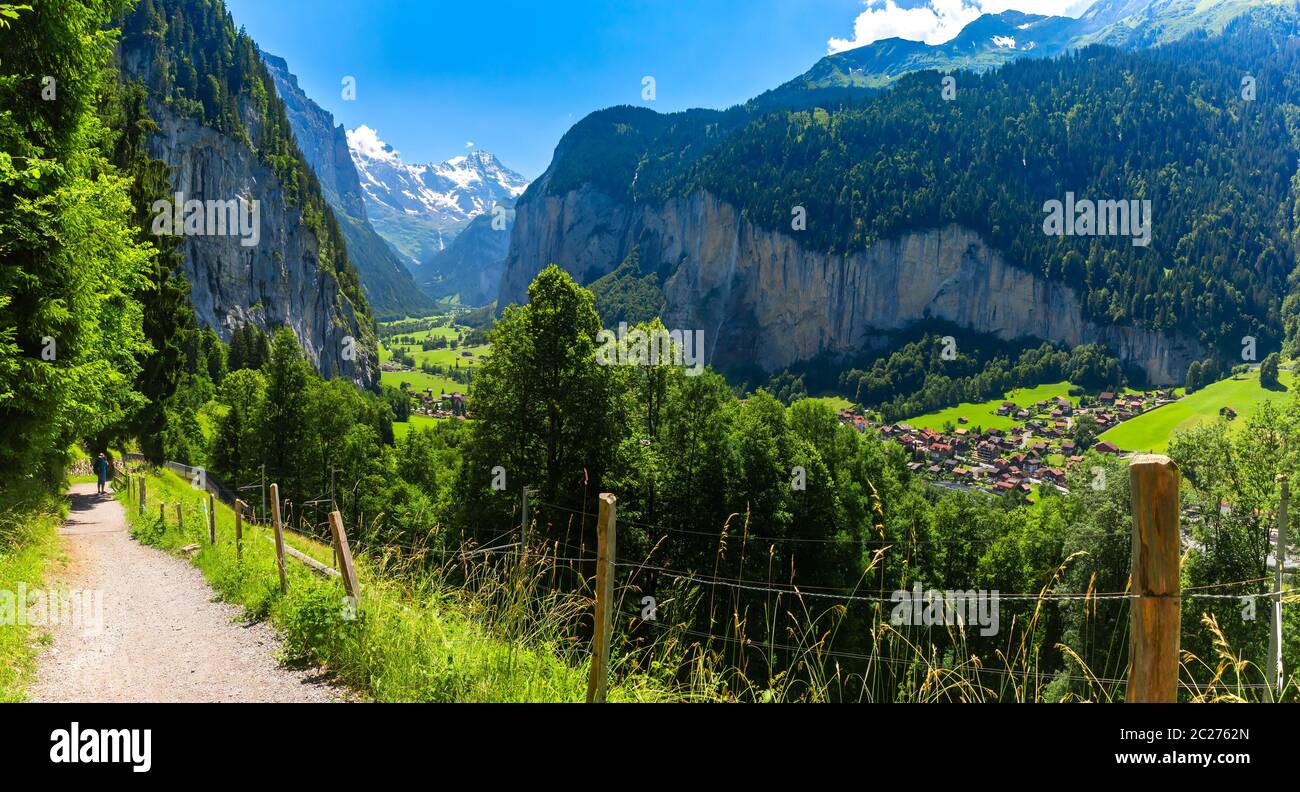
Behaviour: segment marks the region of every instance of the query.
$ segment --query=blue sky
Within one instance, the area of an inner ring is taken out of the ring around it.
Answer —
[[[616,104],[641,104],[642,77],[656,78],[657,98],[649,107],[665,112],[694,107],[724,107],[741,102],[802,73],[827,52],[889,35],[939,40],[985,6],[1052,12],[1081,0],[617,0],[478,0],[472,3],[435,0],[225,0],[233,17],[264,49],[285,58],[306,92],[350,129],[364,124],[373,128],[410,163],[441,161],[468,151],[467,142],[496,153],[506,165],[533,179],[542,174],[562,133],[589,112]],[[343,101],[341,81],[348,75],[356,79],[356,101]]]

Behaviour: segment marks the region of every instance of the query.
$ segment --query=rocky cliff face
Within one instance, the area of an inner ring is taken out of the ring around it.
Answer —
[[[434,301],[418,288],[406,266],[375,230],[368,219],[360,180],[349,150],[345,128],[334,124],[334,117],[305,95],[283,58],[261,52],[262,57],[286,106],[286,114],[303,155],[318,176],[323,196],[334,211],[346,240],[349,256],[359,275],[372,311],[379,320],[431,313],[436,307]]]
[[[1104,343],[1158,385],[1181,381],[1189,363],[1206,352],[1191,339],[1169,337],[1138,327],[1104,327],[1085,320],[1075,291],[1014,267],[972,231],[954,225],[910,234],[846,257],[802,249],[794,236],[760,230],[729,205],[705,193],[670,200],[662,206],[621,204],[587,185],[559,197],[538,189],[520,202],[501,288],[500,305],[525,301],[528,284],[539,270],[553,261],[585,284],[616,267],[633,245],[639,246],[643,271],[658,270],[667,305],[664,321],[669,328],[704,330],[708,363],[720,367],[754,362],[771,372],[824,353],[850,353],[888,343],[889,334],[930,319],[940,319],[1008,340],[1035,338],[1069,344]]]
[[[173,166],[172,189],[188,198],[226,200],[235,195],[259,202],[260,238],[257,246],[245,246],[234,236],[186,235],[183,244],[185,270],[191,286],[191,299],[200,322],[212,326],[225,341],[236,327],[249,322],[268,331],[285,324],[293,329],[308,359],[327,378],[342,376],[370,389],[378,379],[377,363],[361,349],[362,321],[350,304],[340,298],[338,281],[317,268],[318,239],[302,224],[299,213],[287,205],[279,182],[243,145],[191,120],[154,112],[161,131],[151,139],[151,155]]]
[[[228,202],[239,198],[259,202],[257,244],[246,246],[239,235],[187,234],[183,237],[184,268],[191,287],[191,299],[199,322],[213,327],[225,341],[236,327],[249,322],[268,331],[285,324],[293,329],[308,359],[324,377],[345,377],[366,388],[376,388],[379,376],[372,320],[359,312],[344,295],[336,278],[319,267],[320,242],[313,231],[303,223],[300,211],[291,206],[278,179],[244,143],[179,115],[162,102],[150,101],[150,112],[160,129],[150,138],[150,155],[171,166],[171,189],[188,200]],[[123,69],[149,84],[149,62],[144,52],[123,51]],[[254,140],[263,121],[245,106],[241,115]]]

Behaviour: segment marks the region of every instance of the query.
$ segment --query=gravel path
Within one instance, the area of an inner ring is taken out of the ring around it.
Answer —
[[[60,531],[68,554],[68,565],[52,575],[51,587],[60,591],[91,592],[86,610],[94,614],[94,596],[102,594],[102,629],[94,629],[95,618],[52,628],[53,645],[41,655],[30,696],[33,701],[109,702],[327,702],[346,698],[346,693],[325,683],[318,672],[289,670],[279,666],[273,655],[280,645],[270,625],[237,623],[238,608],[217,600],[198,569],[186,561],[130,539],[121,505],[109,495],[96,496],[94,484],[79,484],[71,489],[72,512]]]

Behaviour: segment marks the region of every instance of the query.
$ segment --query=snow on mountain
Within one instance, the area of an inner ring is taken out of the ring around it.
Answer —
[[[474,218],[490,210],[498,200],[518,198],[528,186],[528,180],[506,167],[489,151],[477,150],[441,163],[413,165],[405,163],[395,149],[380,138],[376,130],[364,125],[347,132],[348,145],[359,175],[366,204],[376,229],[400,252],[417,263],[442,248]]]

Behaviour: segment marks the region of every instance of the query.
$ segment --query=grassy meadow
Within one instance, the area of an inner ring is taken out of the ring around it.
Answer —
[[[1069,381],[1052,384],[1046,384],[1031,388],[1023,388],[1011,391],[1003,397],[980,403],[965,403],[938,411],[908,419],[904,422],[916,428],[942,429],[946,424],[959,425],[959,418],[967,418],[967,426],[977,426],[1007,430],[1021,424],[1012,416],[1001,416],[996,413],[1002,403],[1010,401],[1024,408],[1038,402],[1059,397],[1068,398],[1072,404],[1078,405],[1078,398],[1069,395],[1069,391],[1073,386]]]
[[[11,592],[15,597],[19,585],[23,584],[28,592],[39,589],[45,584],[47,568],[51,561],[62,556],[62,546],[58,536],[58,529],[67,511],[66,501],[54,498],[29,498],[14,497],[10,503],[0,504],[0,592]],[[10,620],[7,601],[0,608],[0,682],[0,703],[26,700],[25,689],[32,679],[36,654],[49,641],[49,632],[44,628],[17,623],[17,619]]]
[[[395,349],[401,349],[409,353],[416,362],[416,370],[407,372],[381,372],[382,384],[398,387],[405,381],[416,391],[432,389],[434,393],[468,392],[468,385],[446,376],[425,373],[418,368],[424,364],[446,367],[458,367],[463,370],[479,367],[490,352],[490,345],[483,345],[460,347],[454,350],[447,348],[428,350],[421,349],[418,342],[431,338],[455,339],[470,332],[470,328],[462,326],[442,326],[423,330],[402,333],[400,337],[417,340],[417,345],[395,344],[393,338],[381,339],[379,354],[381,363],[391,360]]]
[[[1099,437],[1103,440],[1110,441],[1123,450],[1156,453],[1165,452],[1174,434],[1204,423],[1218,420],[1221,407],[1230,407],[1238,413],[1232,426],[1242,428],[1263,403],[1271,401],[1280,408],[1293,399],[1294,374],[1283,368],[1279,373],[1280,388],[1267,389],[1259,383],[1259,369],[1255,368],[1249,372],[1213,383],[1178,401],[1152,411],[1112,428]]]

